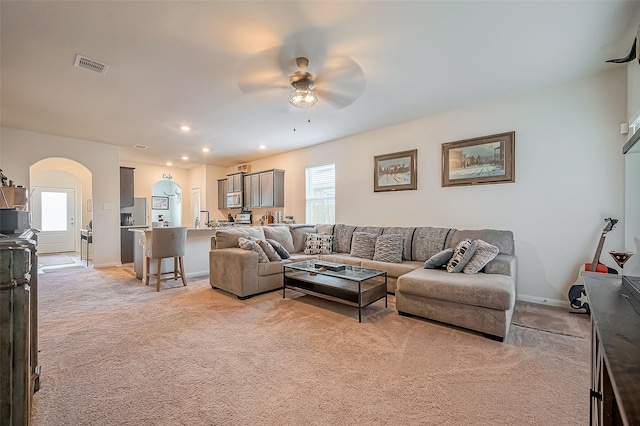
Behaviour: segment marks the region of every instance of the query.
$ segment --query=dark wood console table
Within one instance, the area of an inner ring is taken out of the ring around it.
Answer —
[[[631,292],[623,285],[621,276],[591,272],[584,272],[583,277],[591,311],[592,333],[592,346],[591,363],[592,367],[591,386],[591,425],[640,425],[640,304]]]

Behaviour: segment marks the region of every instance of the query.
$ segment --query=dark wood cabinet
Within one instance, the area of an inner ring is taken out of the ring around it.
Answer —
[[[218,209],[226,209],[227,207],[227,179],[222,179],[218,180]]]
[[[640,300],[623,283],[624,278],[614,275],[588,272],[583,274],[585,286],[591,312],[592,329],[591,376],[590,404],[591,410],[590,425],[640,425],[640,338]]]
[[[134,168],[124,167],[120,167],[120,207],[134,207]]]
[[[0,425],[26,425],[30,424],[33,395],[40,387],[40,367],[38,363],[38,282],[36,244],[32,236],[21,238],[12,235],[0,241],[0,349],[0,411]]]
[[[121,228],[121,264],[129,263],[133,263],[134,259],[134,233],[129,231],[128,228]]]

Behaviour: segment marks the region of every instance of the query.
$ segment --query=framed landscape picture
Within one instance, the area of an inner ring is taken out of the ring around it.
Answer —
[[[168,210],[169,206],[168,207],[168,202],[169,198],[168,197],[160,196],[152,196],[152,209],[157,210]]]
[[[417,149],[413,150],[405,151],[376,156],[374,158],[374,192],[405,190],[417,190]]]
[[[452,142],[442,144],[442,187],[515,182],[514,170],[515,162],[515,132],[508,132],[499,134]]]

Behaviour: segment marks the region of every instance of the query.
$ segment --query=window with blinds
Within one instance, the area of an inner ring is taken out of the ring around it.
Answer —
[[[308,166],[306,169],[306,223],[313,224],[331,224],[335,223],[335,163],[316,166]]]

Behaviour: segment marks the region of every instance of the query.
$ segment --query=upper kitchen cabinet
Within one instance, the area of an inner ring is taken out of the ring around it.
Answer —
[[[245,176],[245,207],[263,208],[272,207],[284,207],[284,171],[275,169],[255,173]],[[249,204],[246,204],[248,200]]]
[[[227,179],[222,179],[218,180],[218,209],[226,209],[227,207]]]
[[[227,192],[231,193],[236,192],[242,192],[243,188],[243,173],[236,173],[227,175]]]
[[[120,207],[134,207],[134,168],[126,167],[120,167]]]

